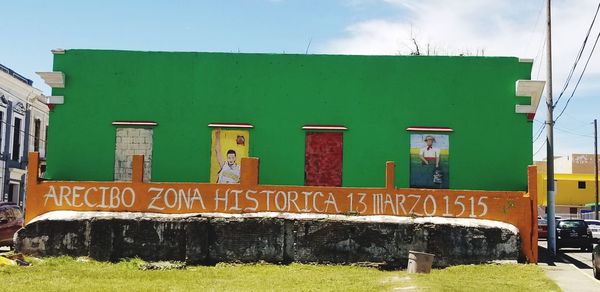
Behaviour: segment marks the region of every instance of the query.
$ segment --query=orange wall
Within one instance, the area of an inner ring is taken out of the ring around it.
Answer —
[[[34,170],[29,172],[27,185],[26,224],[40,214],[56,210],[152,212],[170,214],[197,213],[228,213],[273,212],[408,216],[419,217],[428,216],[485,219],[510,223],[518,228],[522,239],[522,250],[529,262],[537,262],[537,228],[537,216],[536,175],[535,166],[529,169],[529,193],[510,191],[488,191],[429,189],[399,189],[394,187],[394,163],[388,162],[386,166],[386,188],[353,188],[264,185],[258,184],[258,158],[242,158],[241,184],[175,183],[142,182],[143,156],[134,156],[132,182],[88,182],[66,181],[41,181]],[[37,169],[39,161],[37,153],[29,153],[30,169]]]

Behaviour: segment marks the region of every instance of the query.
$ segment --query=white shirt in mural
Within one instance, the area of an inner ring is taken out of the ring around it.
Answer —
[[[426,146],[422,148],[420,154],[421,156],[428,160],[432,160],[440,157],[440,151],[438,148]]]
[[[217,183],[231,184],[240,182],[240,166],[237,164],[229,165],[228,163],[224,163],[219,172],[218,175]]]

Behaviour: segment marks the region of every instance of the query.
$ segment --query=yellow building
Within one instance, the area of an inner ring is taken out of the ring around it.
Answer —
[[[555,173],[555,186],[556,194],[555,198],[556,214],[563,217],[573,217],[577,215],[581,209],[590,209],[584,205],[595,202],[595,176],[593,172],[593,157],[589,163],[592,165],[591,172],[589,165],[582,165],[581,159],[574,159],[582,156],[582,154],[574,154],[571,156],[560,157],[555,160],[555,171],[571,171],[574,173]],[[547,203],[547,189],[546,162],[536,162],[538,169],[538,204],[540,207],[540,214],[544,214]],[[576,173],[584,170],[588,173]]]
[[[581,206],[595,201],[595,178],[594,174],[555,174],[556,188],[556,192],[555,201],[556,205]],[[546,206],[547,190],[546,192],[547,181],[545,172],[538,174],[538,204],[542,206]]]

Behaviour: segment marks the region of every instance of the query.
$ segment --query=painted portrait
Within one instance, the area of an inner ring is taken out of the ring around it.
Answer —
[[[449,136],[440,134],[410,134],[410,188],[417,188],[449,189]]]
[[[247,130],[233,130],[216,128],[212,132],[211,159],[210,183],[234,184],[240,182],[241,162],[241,157],[248,157],[249,149],[249,134]]]

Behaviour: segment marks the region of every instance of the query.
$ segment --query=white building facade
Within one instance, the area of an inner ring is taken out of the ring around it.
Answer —
[[[16,203],[23,207],[25,199],[25,184],[28,161],[28,152],[33,151],[39,152],[41,161],[45,161],[46,153],[46,143],[49,115],[49,108],[44,102],[44,96],[40,90],[33,87],[32,81],[0,64],[0,201]]]

